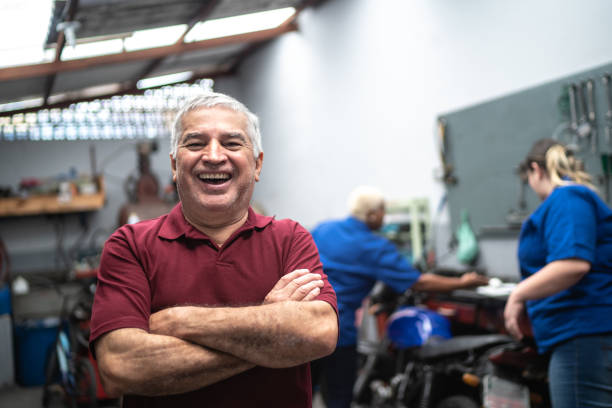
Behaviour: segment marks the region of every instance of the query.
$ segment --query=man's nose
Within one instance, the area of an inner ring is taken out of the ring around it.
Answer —
[[[225,152],[223,147],[219,141],[213,139],[208,145],[205,151],[203,156],[203,160],[210,162],[217,163],[222,162],[226,159]]]

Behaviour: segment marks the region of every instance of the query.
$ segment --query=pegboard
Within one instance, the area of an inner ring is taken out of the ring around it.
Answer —
[[[606,196],[603,160],[601,156],[612,152],[612,141],[606,142],[605,128],[612,125],[612,113],[609,109],[605,86],[602,78],[612,72],[612,63],[607,65],[573,75],[513,94],[461,110],[440,115],[438,119],[444,123],[444,143],[439,143],[444,149],[446,161],[451,168],[451,176],[446,179],[456,182],[446,182],[447,196],[452,228],[456,231],[463,208],[468,211],[472,227],[480,236],[491,233],[506,233],[518,235],[520,220],[537,208],[540,201],[527,185],[523,190],[515,168],[524,158],[535,140],[546,137],[555,137],[566,143],[574,143],[578,149],[575,155],[584,161],[586,170],[592,175],[602,197]],[[592,152],[590,134],[581,138],[570,130],[570,84],[584,85],[586,99],[586,82],[592,79],[595,119],[590,125],[597,133],[596,153]],[[522,189],[524,194],[524,209],[519,204]],[[608,180],[608,187],[612,189],[612,180]]]

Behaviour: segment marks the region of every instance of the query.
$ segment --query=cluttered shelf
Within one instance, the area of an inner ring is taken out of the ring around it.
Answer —
[[[0,198],[0,217],[8,217],[51,214],[93,211],[97,210],[104,206],[105,200],[105,190],[103,176],[97,176],[89,188],[85,189],[79,189],[73,184],[69,184],[66,189],[58,194],[38,195],[31,195],[25,198],[21,197],[16,197]]]

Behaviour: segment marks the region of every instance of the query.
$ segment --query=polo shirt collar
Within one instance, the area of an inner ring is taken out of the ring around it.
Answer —
[[[162,238],[173,240],[177,239],[182,236],[191,239],[209,239],[206,235],[197,229],[186,220],[182,211],[182,204],[179,202],[171,211],[167,216],[161,227],[158,235]],[[273,221],[273,217],[264,216],[256,213],[249,206],[247,220],[233,235],[254,229],[263,229]]]

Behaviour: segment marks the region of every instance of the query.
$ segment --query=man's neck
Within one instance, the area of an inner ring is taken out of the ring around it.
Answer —
[[[248,209],[240,216],[220,223],[218,218],[215,222],[207,222],[204,220],[192,220],[189,216],[185,214],[185,219],[197,229],[209,237],[213,242],[219,246],[222,246],[232,234],[242,226],[246,221],[248,217]]]

